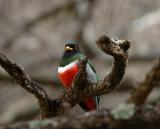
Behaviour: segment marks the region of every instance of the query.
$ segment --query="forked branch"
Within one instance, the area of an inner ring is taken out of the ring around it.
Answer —
[[[85,69],[87,61],[87,58],[81,60],[80,63],[80,70],[73,82],[72,87],[71,89],[64,91],[60,95],[53,99],[53,98],[49,97],[45,91],[40,85],[36,83],[24,72],[22,68],[14,63],[13,63],[6,57],[2,54],[0,54],[0,64],[9,74],[12,78],[26,90],[37,98],[39,103],[41,114],[41,118],[47,118],[60,115],[63,115],[65,111],[65,108],[63,104],[66,102],[72,107],[79,103],[79,102],[88,98],[89,97],[105,94],[111,91],[117,87],[121,81],[124,75],[128,57],[127,49],[128,50],[130,46],[130,42],[127,40],[113,40],[106,36],[102,36],[96,42],[99,48],[104,52],[109,55],[113,56],[114,60],[113,62],[113,66],[111,72],[104,77],[104,79],[99,82],[95,84],[92,84],[87,81],[86,72],[85,74]]]

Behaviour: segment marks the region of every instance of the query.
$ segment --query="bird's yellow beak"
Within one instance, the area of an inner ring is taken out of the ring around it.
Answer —
[[[72,51],[74,49],[69,46],[66,46],[65,49],[67,51]]]

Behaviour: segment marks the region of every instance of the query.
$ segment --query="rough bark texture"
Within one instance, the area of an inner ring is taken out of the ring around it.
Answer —
[[[127,50],[128,50],[130,46],[130,42],[126,40],[120,40],[116,41],[106,36],[102,36],[96,42],[99,48],[104,52],[109,55],[113,56],[114,60],[113,65],[113,67],[110,73],[106,75],[104,79],[96,84],[92,84],[89,82],[87,80],[85,69],[87,61],[87,58],[81,60],[80,63],[80,67],[81,65],[79,72],[75,78],[73,84],[72,83],[72,88],[63,92],[58,96],[54,98],[48,96],[44,89],[38,84],[33,81],[23,70],[22,68],[14,63],[13,63],[6,57],[2,54],[0,54],[0,64],[9,74],[12,78],[26,90],[30,93],[34,95],[38,100],[39,106],[40,106],[41,118],[47,118],[62,115],[66,114],[65,113],[65,108],[64,103],[68,103],[72,108],[74,106],[81,101],[87,99],[88,97],[100,95],[105,94],[111,91],[116,88],[122,79],[124,75],[128,56]]]

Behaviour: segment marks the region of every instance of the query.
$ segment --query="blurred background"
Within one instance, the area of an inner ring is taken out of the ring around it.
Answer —
[[[151,68],[153,66],[154,62],[160,55],[160,0],[0,0],[0,52],[4,53],[7,57],[18,64],[20,64],[24,69],[36,82],[41,83],[43,87],[47,90],[49,94],[53,96],[58,95],[63,88],[62,87],[57,78],[57,68],[64,49],[65,41],[69,39],[78,41],[82,50],[92,61],[95,65],[97,72],[101,79],[103,79],[104,75],[110,70],[112,62],[112,58],[106,55],[98,49],[95,43],[99,36],[105,34],[116,39],[128,39],[132,41],[129,60],[127,70],[121,86],[113,92],[102,97],[100,108],[110,108],[115,107],[120,103],[125,101],[130,94],[132,89],[137,86],[138,83],[143,80],[146,74]],[[0,70],[0,125],[8,124],[26,120],[29,120],[37,118],[39,113],[38,105],[36,99],[13,81],[1,67]],[[149,97],[149,101],[153,101],[160,96],[158,86]],[[72,111],[78,114],[84,112],[77,106]]]

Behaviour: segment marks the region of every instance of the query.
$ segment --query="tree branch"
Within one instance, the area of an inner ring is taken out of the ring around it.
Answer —
[[[36,83],[24,72],[22,68],[14,63],[13,63],[6,57],[1,53],[0,54],[0,64],[8,73],[12,78],[26,90],[30,93],[34,95],[38,100],[40,107],[43,113],[43,110],[47,111],[47,107],[49,107],[48,104],[48,99],[49,99],[48,95],[47,95],[45,90]]]
[[[61,117],[61,120],[57,119],[57,118],[45,120],[39,120],[21,123],[2,128],[3,129],[22,129],[20,128],[29,129],[33,129],[37,128],[44,129],[48,128],[51,129],[90,129],[129,129],[156,129],[160,127],[160,121],[159,123],[160,117],[160,101],[156,101],[158,102],[150,107],[152,107],[152,109],[148,109],[147,107],[142,108],[138,111],[136,112],[134,116],[125,120],[123,119],[114,119],[112,115],[111,113],[110,115],[110,110],[100,110],[88,113],[84,115],[80,116],[75,116]]]
[[[158,83],[160,83],[160,57],[156,62],[152,69],[150,71],[146,76],[144,80],[144,81],[141,82],[137,87],[128,100],[129,103],[133,103],[138,106],[141,106],[146,100],[148,96],[155,86],[157,86]]]
[[[21,67],[13,63],[6,57],[2,54],[0,54],[0,64],[9,74],[12,78],[26,90],[35,96],[38,100],[40,108],[41,114],[41,118],[47,118],[55,116],[62,115],[65,113],[65,109],[64,104],[66,102],[72,107],[79,103],[79,102],[88,98],[89,97],[105,94],[111,91],[116,88],[122,79],[124,75],[128,56],[127,50],[129,49],[130,43],[129,41],[125,40],[121,40],[115,41],[106,36],[101,36],[97,42],[96,42],[100,49],[106,53],[114,57],[114,60],[113,67],[110,73],[105,76],[104,80],[101,81],[95,84],[92,84],[88,82],[85,71],[87,61],[86,57],[85,59],[80,60],[80,70],[76,77],[75,78],[72,85],[72,88],[62,92],[61,95],[57,96],[56,98],[52,98],[48,96],[44,89],[36,83],[23,71]]]
[[[104,80],[103,80],[98,83],[94,85],[89,89],[88,88],[89,92],[91,89],[91,94],[94,95],[98,95],[105,94],[111,91],[117,87],[122,79],[124,75],[127,61],[128,57],[128,55],[127,50],[128,50],[130,46],[130,42],[126,40],[119,40],[122,42],[120,42],[121,44],[120,45],[118,41],[111,40],[109,37],[105,36],[103,36],[98,39],[96,43],[97,43],[98,47],[104,52],[109,55],[113,56],[114,57],[113,66],[111,72],[105,76]],[[124,46],[126,47],[121,47]]]

